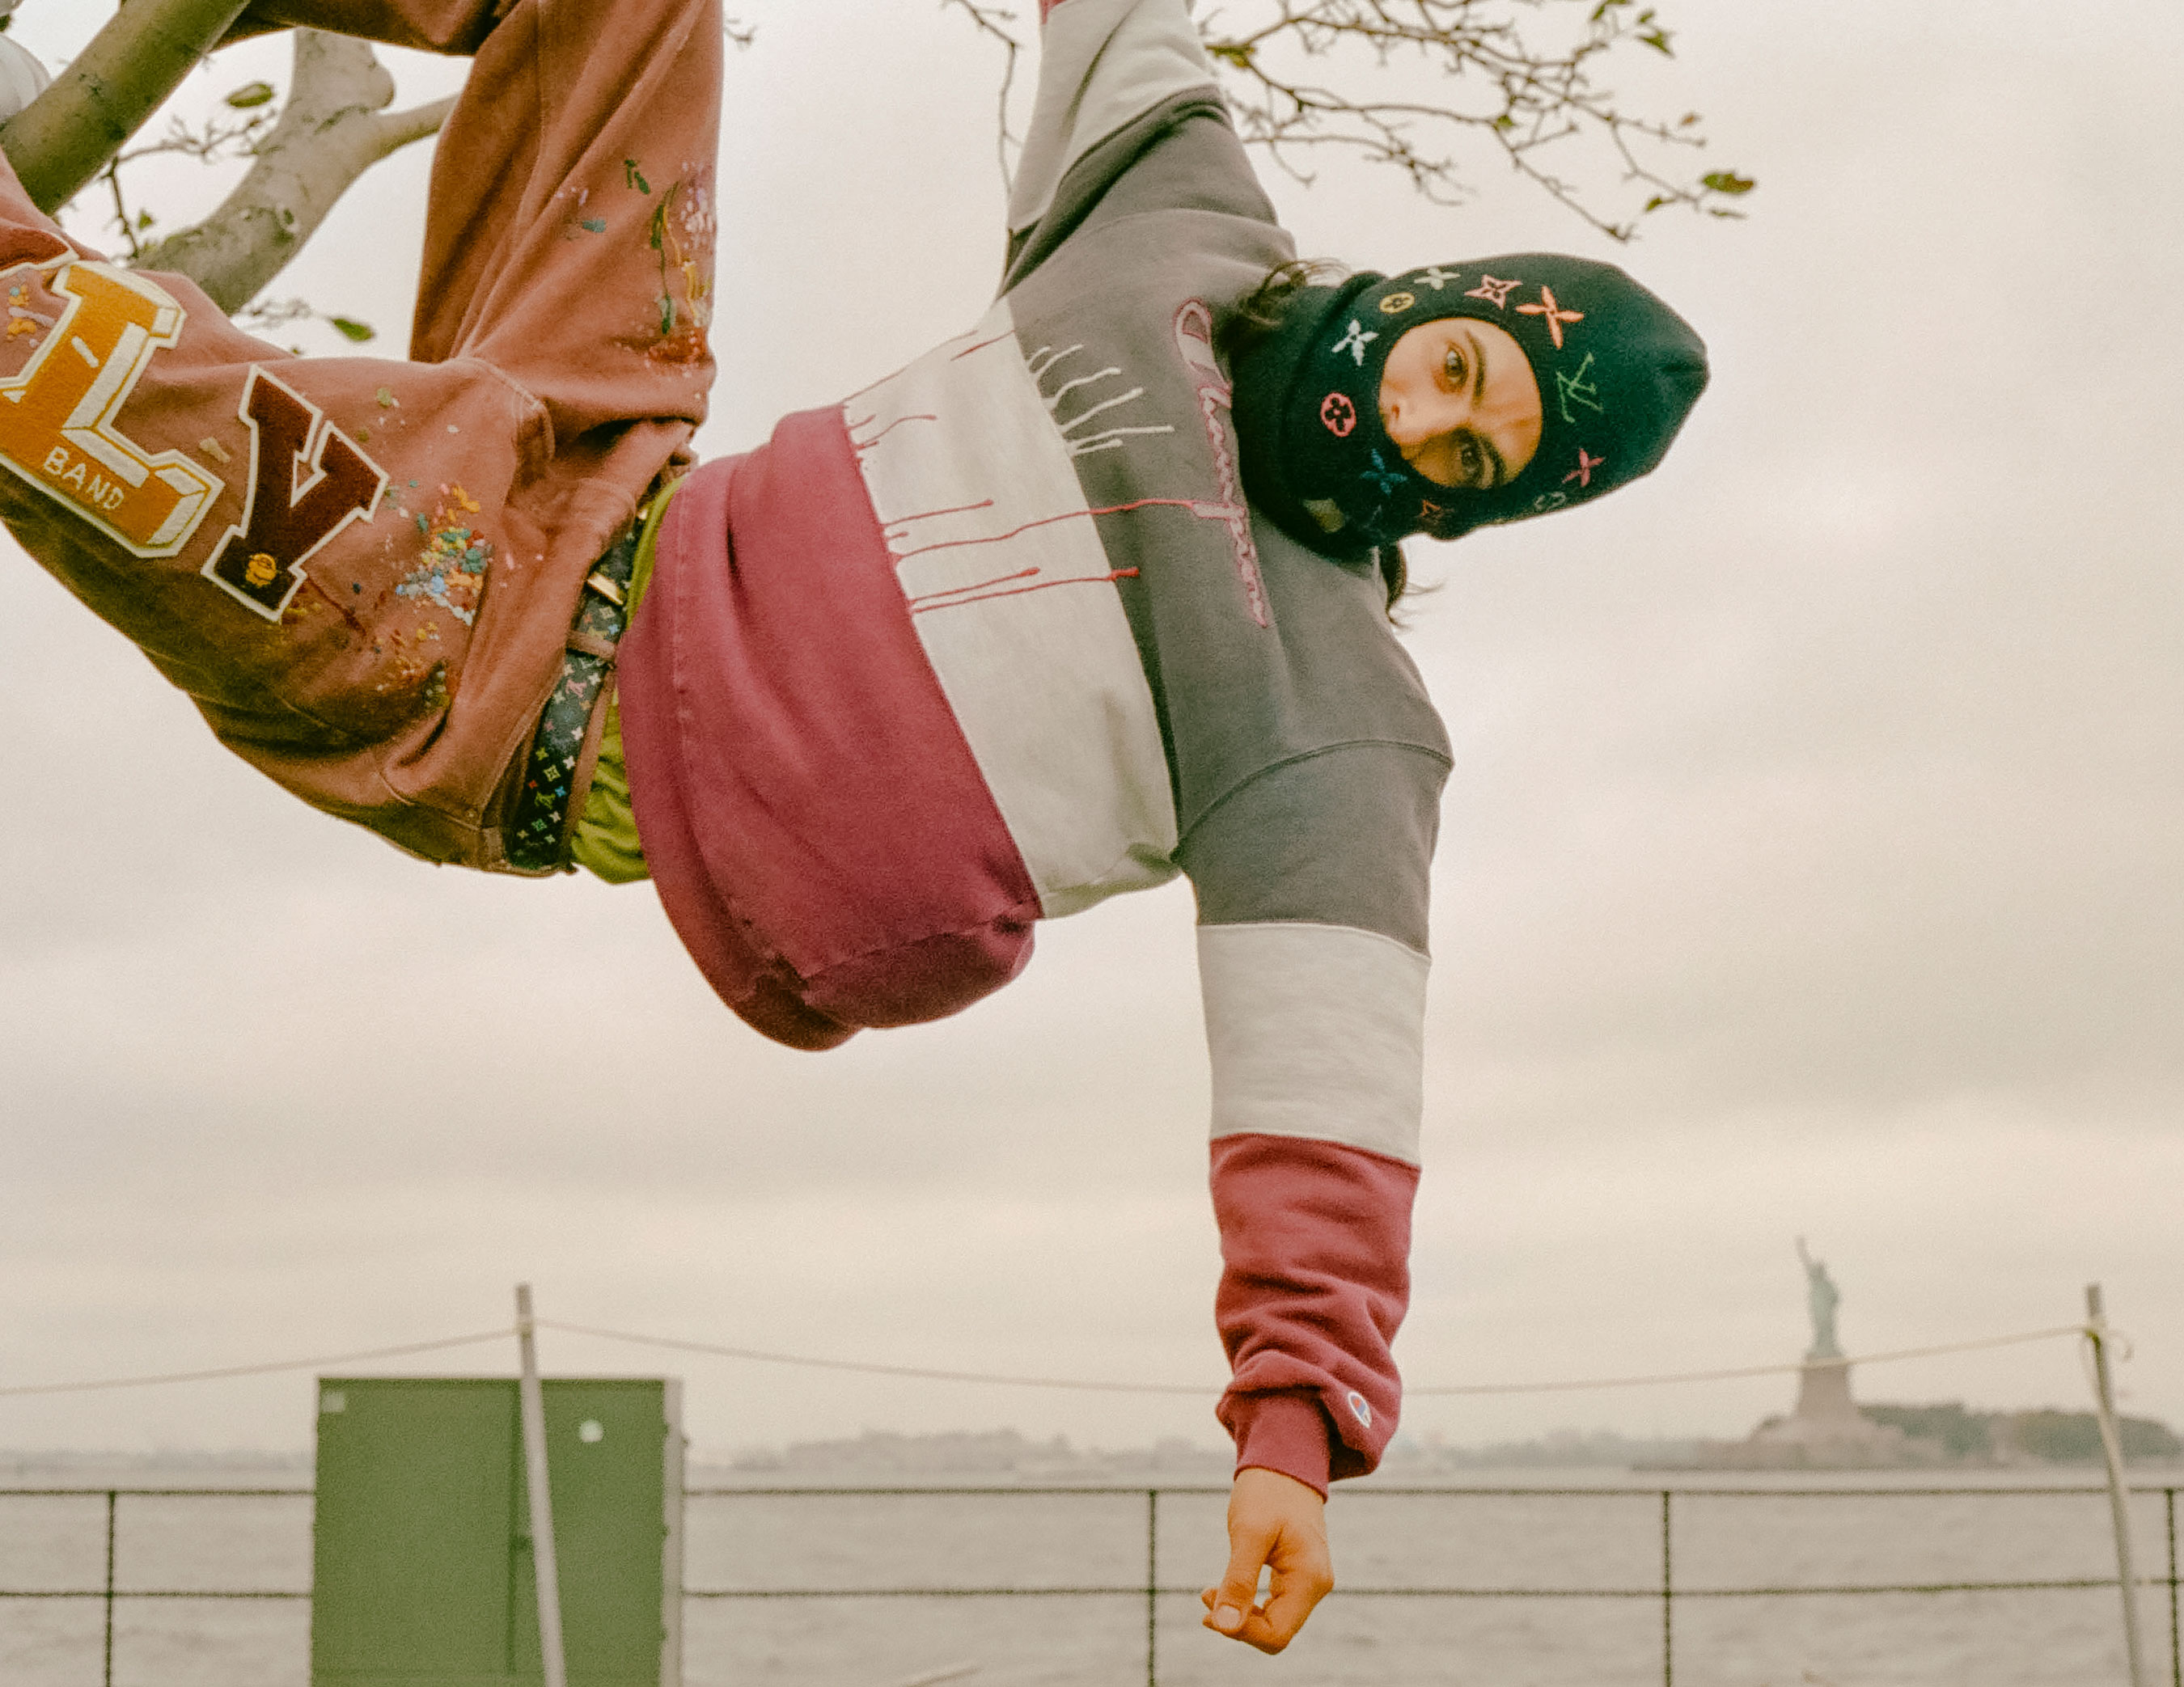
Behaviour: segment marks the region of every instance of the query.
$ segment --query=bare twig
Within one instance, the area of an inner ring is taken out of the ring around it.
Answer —
[[[1730,171],[1691,178],[1666,170],[1664,157],[1704,145],[1696,114],[1669,121],[1630,114],[1596,76],[1611,56],[1639,46],[1672,57],[1672,38],[1652,8],[1636,8],[1636,0],[1595,0],[1574,32],[1554,48],[1540,47],[1529,21],[1585,0],[1261,0],[1246,8],[1248,27],[1208,30],[1207,47],[1226,79],[1241,133],[1298,180],[1311,180],[1297,155],[1317,148],[1350,151],[1401,170],[1428,199],[1458,202],[1472,191],[1463,169],[1443,148],[1466,137],[1490,144],[1513,168],[1602,233],[1626,241],[1642,216],[1674,204],[1733,216],[1726,202],[1753,185]],[[1371,97],[1361,92],[1369,73],[1384,73],[1407,60],[1438,75],[1468,97],[1464,103]],[[1598,209],[1597,191],[1574,181],[1551,164],[1587,143],[1614,171],[1620,196],[1644,195],[1643,203],[1619,216]],[[1334,64],[1344,54],[1356,73],[1313,81],[1291,68],[1299,59]]]
[[[1469,197],[1472,179],[1457,153],[1492,153],[1595,228],[1623,241],[1646,214],[1679,204],[1719,216],[1738,215],[1729,203],[1753,185],[1731,170],[1693,176],[1666,161],[1705,144],[1696,113],[1669,121],[1627,112],[1596,73],[1636,47],[1673,57],[1673,39],[1654,8],[1634,0],[1244,0],[1217,13],[1201,6],[1200,26],[1245,140],[1300,181],[1312,181],[1305,160],[1313,150],[1346,151],[1400,170],[1426,198],[1448,203]],[[999,141],[1005,181],[1011,174],[1007,103],[1022,49],[1014,14],[972,0],[941,0],[944,8],[959,10],[1006,50]],[[1448,100],[1378,97],[1378,89],[1407,62],[1441,79]],[[1564,39],[1550,48],[1537,38],[1546,19],[1569,19]],[[1614,198],[1629,209],[1603,209],[1602,197]],[[1596,181],[1606,170],[1614,184],[1603,191]],[[1325,64],[1324,79],[1303,70]]]
[[[1004,52],[1004,67],[997,98],[996,126],[997,158],[1005,192],[1012,185],[1014,171],[1011,152],[1021,150],[1021,143],[1010,127],[1009,106],[1023,47],[1011,27],[1017,21],[1017,14],[977,3],[975,0],[940,0],[944,9],[961,9],[981,33],[1000,43]]]

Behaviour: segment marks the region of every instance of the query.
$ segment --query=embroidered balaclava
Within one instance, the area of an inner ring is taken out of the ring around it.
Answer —
[[[1704,346],[1694,331],[1652,293],[1613,265],[1560,254],[1518,253],[1388,277],[1367,271],[1332,287],[1305,287],[1292,296],[1279,326],[1235,358],[1234,413],[1245,490],[1254,502],[1299,542],[1340,557],[1360,556],[1414,532],[1451,539],[1485,524],[1512,521],[1587,501],[1646,473],[1659,462],[1708,377]],[[1471,317],[1507,329],[1524,349],[1542,398],[1542,431],[1535,457],[1507,485],[1486,491],[1442,487],[1413,470],[1381,426],[1379,397],[1388,353],[1411,328],[1448,317]]]

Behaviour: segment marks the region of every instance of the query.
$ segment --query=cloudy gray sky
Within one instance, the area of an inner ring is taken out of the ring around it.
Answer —
[[[2176,517],[2184,212],[2175,183],[2184,14],[2149,0],[2067,9],[1995,0],[1789,7],[1677,0],[1679,58],[1634,91],[1707,115],[1716,159],[1761,179],[1747,223],[1658,218],[1621,260],[1684,309],[1714,350],[1715,385],[1659,474],[1600,507],[1416,555],[1432,582],[1408,637],[1457,743],[1438,871],[1426,1153],[1404,1367],[1414,1385],[1625,1373],[1794,1360],[1805,1336],[1798,1233],[1832,1264],[1852,1351],[1943,1342],[2067,1322],[2094,1278],[2137,1340],[2128,1404],[2184,1420],[2184,599]],[[1206,1090],[1186,888],[1130,899],[1046,928],[1027,977],[960,1019],[806,1057],[767,1045],[716,1005],[645,891],[436,872],[298,805],[224,752],[137,655],[1,540],[3,768],[17,819],[0,833],[0,1385],[245,1362],[489,1328],[526,1277],[551,1316],[702,1339],[918,1365],[1218,1384],[1203,1142]],[[722,177],[722,381],[706,451],[747,447],[784,410],[831,401],[976,318],[999,251],[990,54],[934,7],[762,0],[758,46],[731,58]],[[1203,1401],[1026,1393],[677,1359],[700,1449],[884,1428],[1012,1426],[1107,1445],[1216,1434]],[[1543,244],[1614,256],[1578,222],[1482,159],[1477,201],[1451,212],[1355,170],[1273,187],[1304,248],[1382,268]],[[0,1445],[304,1446],[309,1384],[297,1378],[0,1403]],[[409,310],[427,154],[418,148],[362,183],[277,289],[379,323],[394,350]],[[1780,1380],[1538,1399],[1415,1400],[1406,1427],[1469,1442],[1570,1425],[1736,1435],[1789,1398]],[[1866,1396],[2077,1404],[2076,1361],[2058,1345],[1866,1372]],[[61,58],[113,8],[26,0],[15,38]],[[231,53],[184,92],[197,104],[286,62],[276,43]],[[657,1370],[644,1353],[554,1335],[553,1368]],[[406,99],[452,87],[460,68],[397,54]],[[149,180],[172,220],[218,186],[173,172]]]

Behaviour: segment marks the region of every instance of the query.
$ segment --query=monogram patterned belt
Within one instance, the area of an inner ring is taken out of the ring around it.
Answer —
[[[634,527],[609,550],[587,579],[565,652],[560,677],[545,705],[524,764],[524,777],[504,832],[507,861],[519,871],[549,871],[566,865],[576,774],[588,747],[597,704],[613,666],[616,649],[627,621],[627,597],[641,532]]]

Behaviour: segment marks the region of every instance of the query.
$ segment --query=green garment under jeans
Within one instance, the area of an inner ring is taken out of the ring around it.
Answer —
[[[645,880],[649,875],[632,808],[619,716],[617,694],[609,693],[607,715],[591,785],[571,844],[571,860],[610,883],[625,883]],[[643,516],[643,527],[627,595],[627,624],[632,622],[653,571],[660,525],[681,483],[679,480],[657,497]]]

